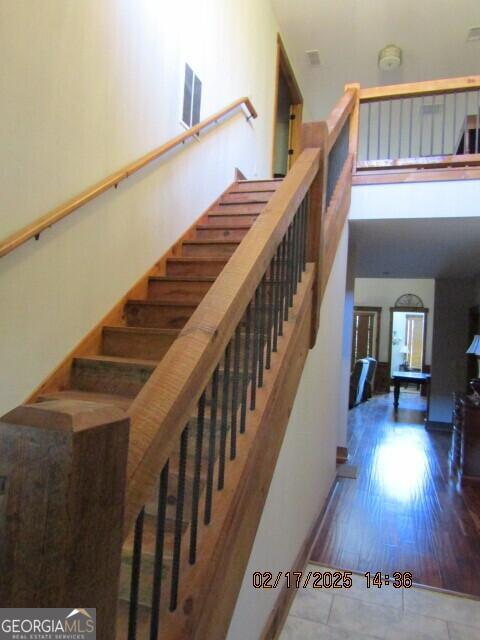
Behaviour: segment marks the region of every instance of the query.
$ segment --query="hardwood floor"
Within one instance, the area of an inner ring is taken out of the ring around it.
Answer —
[[[344,569],[388,573],[396,571],[411,571],[416,583],[480,596],[480,489],[468,487],[459,488],[449,473],[448,452],[451,437],[447,434],[427,432],[423,426],[425,399],[416,394],[402,393],[399,411],[394,414],[392,394],[378,396],[349,412],[349,450],[352,464],[358,465],[358,479],[339,478],[334,491],[311,556],[312,561]]]

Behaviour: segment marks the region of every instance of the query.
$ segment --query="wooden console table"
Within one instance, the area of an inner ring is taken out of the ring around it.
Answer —
[[[394,371],[392,377],[392,382],[394,386],[394,408],[398,410],[400,393],[400,385],[407,383],[412,383],[419,384],[423,387],[429,385],[430,381],[431,375],[426,373],[405,371]]]

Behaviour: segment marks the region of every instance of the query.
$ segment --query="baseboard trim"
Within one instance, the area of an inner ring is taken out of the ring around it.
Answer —
[[[453,429],[452,424],[450,423],[438,421],[433,421],[426,419],[425,422],[425,427],[427,431],[451,433]]]
[[[348,448],[346,447],[341,446],[337,446],[336,453],[336,464],[345,464],[348,460]]]
[[[277,640],[281,632],[297,590],[294,588],[288,588],[284,580],[284,584],[266,623],[259,640]],[[293,565],[290,571],[303,571],[308,561],[323,519],[328,507],[338,479],[334,477],[327,496],[322,505],[320,511],[313,524],[304,542],[301,547]]]

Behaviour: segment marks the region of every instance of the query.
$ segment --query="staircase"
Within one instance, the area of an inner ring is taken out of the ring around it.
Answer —
[[[0,562],[5,579],[0,582],[0,598],[6,606],[72,606],[73,602],[97,608],[98,639],[221,640],[226,637],[309,348],[315,344],[321,301],[348,211],[351,185],[352,151],[335,141],[345,139],[358,112],[358,91],[349,88],[327,123],[310,123],[302,128],[304,149],[284,180],[236,180],[62,363],[25,404],[5,415],[0,423],[0,504],[16,516],[0,518],[5,540]],[[329,161],[335,169],[327,208],[326,196]],[[36,562],[32,577],[31,550],[43,562],[40,581]],[[6,499],[1,499],[8,478]]]
[[[179,255],[166,258],[166,274],[149,276],[146,299],[127,299],[123,310],[124,325],[103,325],[100,353],[73,358],[68,387],[39,394],[37,402],[71,400],[113,405],[125,412],[175,340],[246,234],[279,186],[282,180],[252,181],[236,181],[201,218],[189,239],[182,241]],[[155,494],[145,506],[138,599],[137,630],[138,638],[147,637],[150,621],[157,524],[159,484]],[[179,443],[170,459],[169,485],[166,500],[162,581],[168,584],[172,567],[180,458]],[[133,530],[123,546],[118,615],[118,638],[127,638],[128,628],[131,576],[135,538]],[[186,463],[182,537],[189,529],[194,487],[195,465],[195,449],[198,427],[198,416],[192,415],[189,426]],[[232,417],[231,413],[215,425],[216,433],[212,477],[217,477],[220,451],[225,450]],[[238,375],[245,348],[243,340],[235,355],[231,354],[231,376]],[[209,474],[203,464],[199,487],[199,504],[203,503]],[[207,462],[210,424],[206,421],[202,427],[203,437],[202,456]],[[225,371],[220,369],[218,383],[220,393],[224,383]],[[205,402],[211,407],[210,395]],[[227,383],[231,395],[231,379]]]
[[[99,353],[73,358],[68,384],[63,388],[51,389],[38,395],[37,401],[56,400],[80,400],[110,404],[126,410],[147,381],[222,270],[281,182],[280,180],[235,182],[201,218],[194,230],[193,237],[182,241],[179,255],[168,257],[166,261],[166,273],[148,277],[147,295],[145,299],[127,299],[123,309],[123,324],[115,326],[103,325]]]

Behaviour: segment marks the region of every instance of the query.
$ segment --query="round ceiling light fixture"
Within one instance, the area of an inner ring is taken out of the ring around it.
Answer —
[[[402,59],[402,52],[401,48],[394,44],[390,44],[381,49],[378,56],[378,65],[381,70],[386,71],[390,71],[397,68],[401,65]]]

